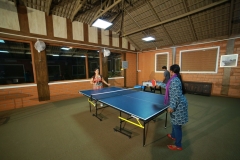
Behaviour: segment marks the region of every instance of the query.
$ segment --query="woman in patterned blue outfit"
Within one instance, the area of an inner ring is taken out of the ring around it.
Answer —
[[[170,67],[170,73],[171,77],[167,84],[161,83],[161,82],[157,84],[166,89],[164,103],[169,105],[168,110],[168,112],[170,112],[172,127],[172,133],[167,135],[169,138],[175,141],[175,145],[168,145],[168,148],[172,150],[182,150],[182,142],[181,144],[182,138],[182,125],[186,124],[188,121],[188,104],[187,100],[184,95],[185,93],[185,89],[183,85],[182,80],[180,73],[180,69],[179,65],[175,64]]]

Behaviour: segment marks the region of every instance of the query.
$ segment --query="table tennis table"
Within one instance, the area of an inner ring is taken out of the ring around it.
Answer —
[[[131,134],[125,132],[123,126],[122,128],[122,123],[125,122],[132,124],[139,127],[143,129],[143,146],[145,146],[146,136],[145,125],[163,113],[167,110],[167,106],[164,103],[164,96],[162,95],[131,89],[127,89],[115,87],[109,87],[96,90],[84,90],[78,92],[88,97],[89,107],[90,105],[90,113],[91,111],[91,106],[95,106],[95,114],[92,115],[96,117],[101,121],[102,120],[98,115],[98,110],[104,108],[99,106],[98,104],[101,103],[105,104],[105,106],[109,106],[120,111],[119,120],[120,118],[120,127],[115,127],[114,130],[123,134],[131,138]],[[166,112],[165,127],[166,129],[167,121],[167,112]],[[122,115],[124,113],[128,115],[125,119]],[[134,117],[135,121],[131,121]]]

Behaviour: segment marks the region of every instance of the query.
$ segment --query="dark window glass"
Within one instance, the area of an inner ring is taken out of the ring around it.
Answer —
[[[109,77],[115,77],[122,76],[122,54],[118,53],[111,53],[108,57],[108,65]]]
[[[88,64],[89,78],[91,78],[94,74],[94,72],[96,68],[100,69],[99,60],[99,52],[97,51],[88,51]],[[101,74],[102,74],[101,70],[100,73]]]
[[[87,78],[86,71],[87,67],[86,66],[86,54],[88,57],[88,65],[89,77],[90,77],[94,74],[94,70],[95,68],[99,68],[99,52],[98,52],[94,50],[88,50],[76,48],[63,47],[59,46],[55,46],[47,45],[46,49],[47,57],[48,72],[49,76],[49,81],[68,80],[81,79],[85,79]]]
[[[0,39],[0,85],[10,84],[17,83],[30,83],[34,82],[33,74],[32,61],[31,57],[30,44],[28,43],[18,42]]]

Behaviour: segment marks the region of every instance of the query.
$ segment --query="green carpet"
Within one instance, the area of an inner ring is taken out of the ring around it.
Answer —
[[[85,97],[78,98],[25,108],[8,111],[0,112],[0,159],[4,160],[99,160],[170,160],[174,159],[181,160],[234,160],[240,159],[240,153],[238,147],[240,143],[239,135],[240,131],[240,99],[220,97],[210,97],[186,94],[189,104],[189,122],[183,128],[183,151],[171,151],[165,145],[174,143],[165,136],[171,131],[171,126],[169,118],[167,129],[164,129],[165,114],[158,117],[155,122],[151,121],[147,127],[147,133],[146,146],[142,147],[142,129],[127,123],[124,127],[133,133],[133,137],[129,139],[128,137],[114,131],[113,128],[119,125],[118,111],[109,107],[101,110],[100,114],[104,119],[101,121],[91,115],[95,112],[89,112],[89,105]]]

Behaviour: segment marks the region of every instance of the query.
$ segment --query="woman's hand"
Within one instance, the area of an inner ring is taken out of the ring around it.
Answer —
[[[172,113],[174,110],[172,108],[168,107],[167,111],[170,113]]]

